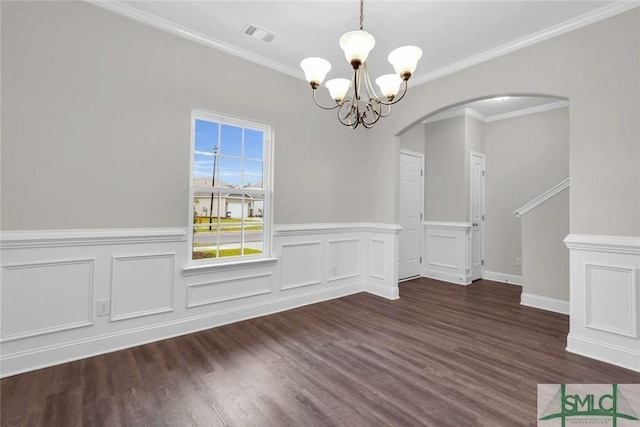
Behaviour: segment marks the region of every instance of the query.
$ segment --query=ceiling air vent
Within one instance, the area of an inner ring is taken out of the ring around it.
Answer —
[[[242,33],[251,37],[268,43],[273,41],[276,35],[276,34],[270,31],[250,23],[243,28]]]

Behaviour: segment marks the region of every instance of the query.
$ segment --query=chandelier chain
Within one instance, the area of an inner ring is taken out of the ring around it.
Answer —
[[[364,0],[360,0],[360,30],[363,30],[363,22],[364,8],[363,6]]]

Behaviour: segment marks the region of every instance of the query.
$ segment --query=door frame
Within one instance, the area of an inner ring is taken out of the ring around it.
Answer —
[[[480,183],[482,190],[481,189],[482,196],[481,205],[482,214],[484,219],[486,207],[486,188],[485,184],[486,178],[486,154],[473,151],[470,152],[470,165],[469,163],[470,177],[469,187],[470,193],[470,223],[473,223],[473,178],[473,161],[474,157],[482,158],[483,170],[483,178]],[[485,221],[483,218],[481,230],[481,244],[480,253],[482,262],[481,267],[481,274],[479,279],[484,279],[485,269],[484,261],[485,259]],[[472,267],[471,277],[473,282],[473,264]],[[473,227],[472,225],[471,237],[473,240]],[[470,246],[469,251],[472,252],[474,246]],[[470,258],[472,261],[472,256]]]
[[[425,154],[401,148],[399,152],[398,163],[398,173],[400,170],[400,156],[407,155],[420,158],[422,167],[421,166],[420,195],[421,214],[419,239],[420,243],[420,249],[419,258],[421,259],[420,266],[420,270],[418,275],[397,280],[401,282],[414,279],[414,278],[422,276],[422,264],[424,252],[424,215],[425,207],[424,202],[425,180]],[[398,178],[398,213],[400,210],[399,190],[400,182]],[[395,264],[398,266],[398,274],[399,272],[399,262]],[[400,245],[399,241],[398,245]]]

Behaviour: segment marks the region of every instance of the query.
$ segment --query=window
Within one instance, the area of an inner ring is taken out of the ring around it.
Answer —
[[[269,255],[270,241],[269,227],[270,181],[270,150],[271,128],[266,125],[195,110],[192,115],[192,143],[190,197],[190,232],[191,261],[200,263],[240,257],[263,257]]]

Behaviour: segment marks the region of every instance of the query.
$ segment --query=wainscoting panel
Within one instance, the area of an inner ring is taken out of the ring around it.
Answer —
[[[0,376],[7,376],[193,332],[365,291],[390,299],[398,298],[397,274],[398,226],[394,224],[343,223],[339,224],[301,224],[275,226],[272,258],[202,267],[188,264],[187,230],[183,228],[161,229],[69,230],[19,231],[0,233],[2,276],[0,305],[2,320],[2,351],[0,355]],[[97,314],[98,301],[107,303],[110,309],[106,315]]]
[[[634,237],[570,235],[564,240],[570,251],[570,306],[571,316],[567,350],[573,352],[638,371],[640,371],[640,340],[638,334],[640,328],[638,310],[640,299],[638,272],[640,268],[640,238]]]
[[[329,264],[328,281],[332,281],[352,278],[360,276],[360,247],[362,238],[358,238],[335,240],[328,240],[329,252]]]
[[[441,222],[428,221],[423,223],[424,229],[424,237],[423,276],[463,285],[471,283],[471,268],[469,259],[471,230],[471,223]]]
[[[431,266],[443,267],[454,271],[459,269],[457,255],[457,237],[454,235],[447,235],[430,233],[428,236],[429,237],[427,255],[428,253],[427,263]]]
[[[369,262],[369,274],[371,277],[385,281],[387,277],[386,258],[388,257],[386,249],[387,249],[387,244],[384,240],[376,239],[370,239]]]
[[[209,282],[188,285],[187,294],[187,308],[242,299],[271,293],[271,273],[259,274]]]
[[[77,259],[71,260],[33,263],[3,266],[2,294],[2,342],[88,326],[92,325],[92,304],[94,259]]]
[[[322,284],[322,266],[323,262],[322,245],[322,241],[308,241],[306,242],[287,243],[281,245],[280,258],[281,271],[280,276],[280,290],[286,290],[315,285]]]
[[[115,321],[168,312],[173,310],[175,253],[167,254],[157,254],[113,257],[112,268],[111,297],[111,320]]]
[[[637,285],[635,269],[631,268],[586,264],[586,327],[634,338],[638,338],[638,316]]]

